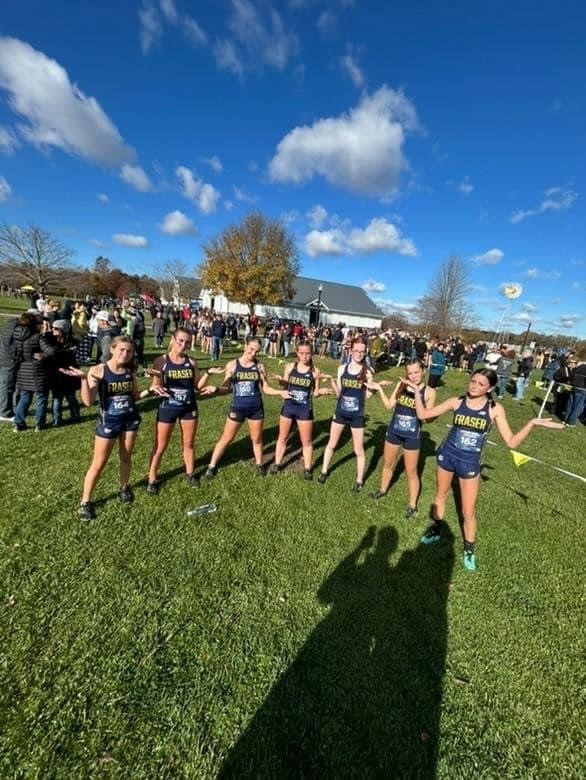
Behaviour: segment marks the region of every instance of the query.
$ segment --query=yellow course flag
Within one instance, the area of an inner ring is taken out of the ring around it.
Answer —
[[[511,452],[515,466],[519,467],[534,459],[531,457],[517,451],[511,449]]]

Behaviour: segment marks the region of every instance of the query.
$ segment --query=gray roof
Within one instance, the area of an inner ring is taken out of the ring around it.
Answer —
[[[296,292],[292,300],[287,302],[293,306],[307,306],[317,304],[318,294],[318,286],[322,284],[321,304],[326,310],[332,313],[341,313],[377,317],[383,317],[384,313],[375,305],[362,288],[356,286],[297,276],[295,282]]]

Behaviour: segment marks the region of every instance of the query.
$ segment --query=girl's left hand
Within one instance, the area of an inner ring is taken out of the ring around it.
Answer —
[[[564,423],[558,422],[553,421],[552,418],[533,418],[533,425],[538,427],[542,427],[552,429],[561,429],[565,428]]]

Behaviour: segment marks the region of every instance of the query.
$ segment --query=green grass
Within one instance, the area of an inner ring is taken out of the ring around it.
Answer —
[[[378,485],[387,413],[376,398],[368,401],[368,479],[362,495],[350,493],[356,469],[348,437],[335,455],[330,479],[324,486],[303,482],[296,441],[283,474],[260,479],[254,476],[249,442],[243,432],[228,452],[215,480],[194,491],[183,482],[179,441],[175,437],[163,462],[163,486],[158,498],[147,497],[143,484],[153,434],[155,401],[146,401],[134,462],[135,503],[129,507],[118,503],[115,459],[97,488],[98,518],[91,526],[82,525],[74,515],[93,440],[95,410],[85,410],[82,425],[15,436],[6,424],[0,426],[2,515],[0,521],[0,776],[5,777],[206,777],[223,776],[548,777],[580,777],[584,745],[583,530],[584,485],[533,462],[517,470],[505,446],[487,447],[479,507],[479,569],[474,575],[463,570],[456,511],[450,502],[447,515],[454,537],[430,549],[418,544],[435,485],[433,448],[445,434],[447,417],[428,426],[419,520],[403,521],[408,491],[402,474],[385,499],[375,502],[367,497]],[[521,449],[548,462],[585,475],[584,429],[535,431]],[[206,464],[224,421],[229,398],[202,400],[197,440],[198,470]],[[316,399],[316,462],[322,457],[333,399]],[[525,406],[504,402],[515,430],[531,415],[541,391],[532,390]],[[279,401],[266,398],[266,459],[274,450]],[[186,510],[211,500],[218,503],[218,513],[189,519]],[[450,373],[439,398],[463,389],[465,376]]]

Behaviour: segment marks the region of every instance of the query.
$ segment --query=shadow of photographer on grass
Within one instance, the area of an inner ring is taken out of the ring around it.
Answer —
[[[330,614],[317,626],[287,671],[279,678],[222,765],[220,777],[402,776],[434,778],[438,751],[440,714],[447,642],[447,601],[454,560],[454,537],[448,533],[443,543],[430,548],[420,545],[403,553],[395,567],[389,562],[398,545],[398,531],[389,525],[378,529],[372,525],[356,548],[340,563],[319,589],[318,600],[331,606]]]

